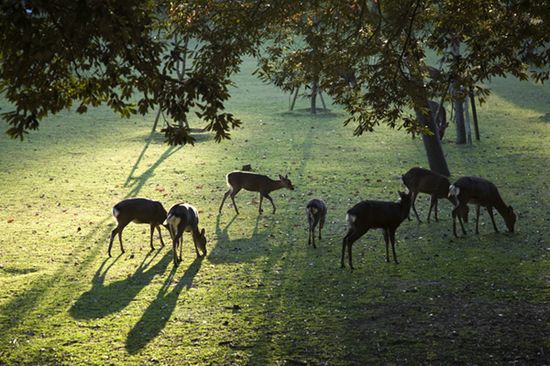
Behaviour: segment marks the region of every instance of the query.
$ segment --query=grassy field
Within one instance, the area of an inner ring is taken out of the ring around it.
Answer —
[[[455,146],[453,125],[449,129],[443,146],[454,178],[464,175],[481,175],[497,183],[504,200],[519,212],[516,234],[494,233],[486,212],[482,213],[481,235],[473,235],[473,224],[468,224],[469,235],[459,239],[452,237],[449,202],[440,202],[440,223],[420,224],[406,220],[397,232],[399,265],[386,263],[382,232],[372,230],[354,245],[355,272],[339,269],[341,241],[346,230],[345,211],[363,198],[397,200],[397,191],[403,188],[398,177],[414,165],[427,166],[421,141],[383,127],[361,138],[352,137],[353,126],[343,127],[344,113],[336,107],[315,117],[304,111],[307,101],[300,101],[296,112],[288,112],[288,96],[250,76],[254,63],[247,60],[227,108],[243,120],[243,128],[234,131],[232,141],[216,144],[208,133],[198,134],[195,147],[170,147],[163,144],[160,133],[150,133],[154,115],[122,120],[103,107],[81,116],[68,111],[49,119],[23,142],[0,139],[0,364],[117,365],[175,364],[182,365],[307,365],[424,364],[548,364],[550,360],[549,269],[550,241],[550,117],[550,88],[510,79],[493,80],[493,94],[479,110],[482,140],[471,146]],[[179,201],[195,204],[208,237],[208,257],[196,259],[190,236],[185,236],[183,262],[174,269],[169,245],[150,253],[147,225],[130,224],[124,232],[125,254],[121,255],[116,241],[111,259],[107,257],[108,237],[114,226],[110,207],[126,197],[147,197],[162,201],[166,208]],[[221,215],[216,214],[225,189],[225,174],[250,162],[255,170],[273,176],[288,173],[297,190],[272,193],[278,211],[274,216],[268,204],[262,217],[257,215],[258,196],[244,191],[235,198],[242,214],[236,216],[228,201]],[[324,198],[329,207],[327,226],[316,250],[308,246],[304,205],[312,197]],[[421,196],[416,205],[424,219],[428,206],[427,196]],[[498,215],[496,224],[504,231],[503,219]],[[201,121],[193,120],[192,127],[201,127]],[[4,111],[10,108],[0,99]]]

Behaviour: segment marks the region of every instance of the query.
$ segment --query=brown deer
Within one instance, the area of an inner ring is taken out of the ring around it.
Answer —
[[[419,193],[431,194],[430,206],[427,218],[427,221],[430,222],[430,216],[433,208],[435,212],[435,220],[438,221],[438,199],[445,198],[449,200],[456,207],[456,202],[453,196],[449,196],[449,190],[450,182],[448,178],[430,170],[418,167],[413,167],[401,177],[404,184],[409,190],[411,193],[411,202],[413,211],[419,223],[423,222],[420,219],[415,206],[416,199]],[[467,223],[467,207],[465,207],[466,212],[462,216]]]
[[[259,211],[260,215],[263,212],[262,207],[262,201],[264,197],[270,201],[273,207],[273,214],[277,211],[269,192],[283,188],[294,190],[294,187],[288,177],[279,175],[279,180],[274,180],[264,175],[250,172],[234,171],[226,175],[226,180],[229,190],[225,193],[218,212],[221,213],[224,203],[228,195],[230,196],[237,214],[240,214],[234,200],[235,195],[242,189],[254,192],[259,192],[260,196]]]
[[[460,178],[453,184],[449,188],[449,196],[455,197],[456,203],[456,207],[452,210],[453,224],[453,235],[458,238],[456,231],[456,217],[457,217],[464,235],[466,235],[466,231],[463,224],[460,213],[463,212],[468,203],[476,204],[476,227],[475,232],[479,235],[479,222],[480,206],[486,207],[492,222],[495,232],[499,232],[495,222],[493,212],[493,206],[498,211],[503,218],[507,227],[510,232],[514,232],[514,227],[517,217],[512,207],[505,204],[500,195],[496,186],[492,182],[480,177],[466,176]]]
[[[386,247],[386,261],[389,262],[389,242],[391,242],[394,261],[398,264],[395,248],[395,234],[396,230],[404,219],[408,217],[411,203],[411,194],[399,192],[401,198],[399,202],[394,202],[367,200],[357,204],[347,211],[346,219],[349,225],[348,231],[343,240],[341,262],[341,267],[344,268],[344,259],[346,246],[348,250],[349,267],[353,270],[352,259],[352,244],[367,232],[371,228],[382,228]]]
[[[125,253],[122,242],[122,232],[127,225],[131,222],[138,223],[145,223],[150,224],[150,242],[151,250],[154,250],[153,241],[153,233],[155,228],[157,228],[162,248],[164,244],[160,230],[160,226],[166,218],[167,213],[163,206],[160,202],[142,198],[129,198],[118,203],[113,207],[112,212],[113,216],[117,222],[117,226],[111,233],[108,251],[109,258],[111,255],[111,249],[115,235],[118,233],[119,240],[122,253]]]
[[[183,238],[182,236],[184,232],[191,232],[195,247],[197,257],[200,257],[199,249],[203,252],[203,256],[207,254],[205,232],[204,228],[199,231],[199,218],[197,209],[189,204],[177,204],[171,207],[163,224],[169,228],[173,243],[173,253],[174,265],[178,266],[182,258],[182,248]],[[180,251],[179,258],[177,252],[178,246],[179,246]]]
[[[306,207],[306,211],[308,222],[308,230],[309,234],[308,239],[308,245],[312,244],[314,248],[316,248],[315,241],[315,234],[314,232],[317,225],[319,224],[319,240],[321,240],[321,231],[324,226],[325,221],[327,212],[327,208],[326,204],[323,200],[319,199],[312,199],[307,203]]]

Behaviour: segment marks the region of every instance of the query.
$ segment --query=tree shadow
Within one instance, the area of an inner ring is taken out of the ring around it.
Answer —
[[[217,241],[216,245],[208,256],[210,263],[236,263],[249,261],[262,254],[261,247],[266,240],[267,233],[258,233],[259,224],[261,219],[271,220],[273,219],[258,215],[255,221],[255,225],[249,238],[230,239],[228,230],[239,215],[235,215],[222,230],[220,222],[220,215],[218,215],[216,221],[216,235]]]
[[[125,198],[134,197],[139,193],[144,185],[151,177],[155,169],[165,160],[182,148],[182,146],[171,146],[166,149],[156,161],[141,174],[138,176],[134,176],[134,174],[138,168],[146,152],[150,145],[155,139],[155,133],[153,131],[146,139],[146,143],[129,173],[123,186],[132,188],[126,195]]]
[[[147,308],[141,318],[130,331],[127,338],[125,347],[128,353],[133,354],[144,348],[147,344],[160,334],[165,327],[176,306],[179,295],[184,288],[187,290],[192,286],[193,281],[201,266],[204,257],[197,257],[190,265],[183,276],[170,292],[170,288],[178,267],[173,268],[154,301]]]
[[[109,270],[116,262],[120,258],[122,254],[107,266],[109,258],[105,259],[96,272],[92,280],[92,288],[88,291],[82,294],[69,310],[69,314],[76,319],[90,319],[101,318],[113,313],[118,312],[125,308],[137,295],[142,289],[150,283],[155,276],[163,274],[171,261],[171,252],[167,252],[161,260],[152,267],[149,267],[160,251],[154,251],[147,254],[133,275],[125,279],[113,282],[105,286],[104,283],[106,275]]]

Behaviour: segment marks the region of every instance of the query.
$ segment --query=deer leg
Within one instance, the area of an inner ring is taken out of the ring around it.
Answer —
[[[343,242],[342,254],[341,263],[341,267],[344,268],[344,258],[345,248],[347,245],[348,251],[348,258],[350,267],[353,271],[354,268],[352,264],[352,244],[367,232],[368,228],[359,231],[353,228],[350,228],[346,236],[344,237]]]
[[[233,189],[232,187],[230,195],[235,211],[238,216],[239,212],[236,204],[234,198],[236,194],[241,190],[239,189]]]
[[[179,243],[181,238],[182,232],[178,229],[173,239],[173,246],[172,250],[173,252],[173,256],[174,266],[176,266],[177,267],[179,263],[177,252],[178,243]]]
[[[226,193],[225,191],[225,193],[220,206],[219,209],[219,213],[223,212],[222,211],[223,206],[226,199],[229,194],[231,193],[232,189],[231,187]]]
[[[308,246],[311,245],[312,228],[312,224],[310,219],[308,215]]]
[[[396,253],[395,248],[395,229],[389,229],[389,234],[392,247],[392,251],[395,264],[399,264]]]
[[[109,245],[108,252],[109,257],[113,257],[111,255],[111,250],[113,242],[115,236],[118,232],[119,228],[119,226],[118,226],[113,229],[110,237],[110,241]]]
[[[154,249],[153,242],[153,237],[155,225],[153,224],[151,224],[150,227],[150,243],[151,251],[154,251],[155,247]]]
[[[183,240],[183,229],[182,231],[182,235],[180,236],[179,247],[180,252],[179,255],[179,262],[183,261],[182,260],[182,256]]]
[[[435,221],[438,222],[438,201],[437,197],[433,200],[435,201],[434,204],[435,217]]]
[[[429,210],[427,218],[427,222],[430,223],[430,218],[432,210],[432,209],[437,201],[437,198],[434,197],[434,195],[431,195],[430,204]],[[436,215],[437,217],[437,214]]]
[[[263,212],[262,207],[263,197],[262,193],[260,193],[260,197],[259,210],[259,214],[262,214]]]
[[[457,213],[459,223],[460,223],[461,228],[464,235],[468,234],[467,233],[464,227],[462,218],[459,213],[458,215]]]
[[[197,258],[201,256],[200,255],[197,244],[198,240],[198,228],[196,231],[195,228],[192,232],[192,235],[194,244],[197,257]]]
[[[389,255],[389,238],[388,229],[383,229],[383,234],[386,247],[386,262],[390,262]]]
[[[479,223],[480,209],[480,205],[476,205],[476,222],[475,233],[478,234],[479,234]]]
[[[120,228],[118,231],[118,240],[120,243],[120,250],[123,254],[124,252],[124,247],[122,245],[122,230],[125,228]]]
[[[161,244],[161,248],[165,246],[164,242],[163,241],[161,232],[160,227],[161,226],[156,226],[159,236]]]
[[[270,201],[273,207],[273,214],[275,214],[276,210],[276,208],[272,199],[269,195],[270,194],[265,194],[264,196]]]
[[[316,223],[317,222],[313,221],[310,227],[311,227],[311,232],[312,242],[313,248],[316,248],[315,241],[315,231]]]
[[[423,222],[420,219],[415,206],[415,201],[418,194],[418,192],[413,192],[412,195],[412,205],[413,211],[415,214],[419,224],[420,223]]]
[[[495,232],[497,232],[498,233],[499,231],[497,227],[494,219],[493,208],[492,206],[488,206],[487,209],[489,213]]]
[[[456,220],[458,217],[458,220],[460,224],[464,235],[466,234],[466,232],[464,228],[460,214],[461,210],[460,206],[456,206],[452,211],[453,225],[453,233],[456,238],[458,238],[458,236],[456,232]]]

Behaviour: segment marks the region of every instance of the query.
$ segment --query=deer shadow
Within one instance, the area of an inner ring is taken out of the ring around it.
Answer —
[[[172,259],[171,252],[167,252],[159,262],[152,266],[150,266],[153,261],[158,255],[159,251],[148,253],[139,266],[134,274],[127,278],[104,285],[106,274],[122,255],[120,255],[112,262],[106,266],[109,259],[104,260],[96,272],[92,280],[92,288],[88,291],[82,294],[69,310],[69,314],[76,319],[90,319],[101,318],[113,313],[118,312],[125,308],[137,295],[143,288],[149,284],[156,275],[160,275],[164,273]]]
[[[220,215],[218,215],[216,221],[216,235],[217,241],[216,245],[210,253],[208,257],[211,263],[236,263],[249,261],[262,254],[261,246],[266,242],[267,233],[258,233],[259,224],[262,216],[258,215],[255,221],[255,225],[253,229],[250,237],[246,238],[230,239],[228,230],[238,216],[236,215],[222,228],[220,224]],[[274,220],[271,218],[263,217],[267,220]]]
[[[128,334],[125,347],[128,353],[134,354],[141,350],[151,341],[160,334],[165,327],[176,306],[179,295],[183,289],[188,290],[192,285],[194,278],[202,265],[203,257],[197,257],[190,265],[183,276],[175,286],[171,286],[173,280],[178,267],[173,268],[156,297],[147,308],[140,319]]]

